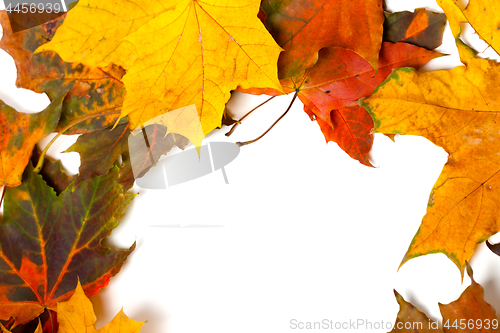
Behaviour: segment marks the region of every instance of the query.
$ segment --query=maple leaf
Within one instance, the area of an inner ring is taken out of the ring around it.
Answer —
[[[65,170],[61,162],[61,161],[53,159],[49,156],[45,156],[43,165],[39,173],[47,184],[49,186],[54,189],[54,190],[58,196],[61,193],[76,179],[77,175],[68,175]],[[41,153],[40,149],[36,146],[33,151],[31,158],[32,165],[36,165],[38,162]]]
[[[474,52],[457,39],[461,60],[467,67],[457,67],[451,70],[420,73],[408,68],[396,70],[368,99],[359,102],[371,113],[375,123],[375,132],[384,133],[422,135],[449,153],[449,158],[432,190],[428,205],[427,213],[404,258],[402,264],[412,258],[426,254],[440,252],[446,254],[458,267],[463,275],[465,264],[473,254],[476,244],[485,240],[499,230],[498,215],[500,211],[497,203],[500,198],[500,170],[496,143],[499,139],[500,128],[496,118],[500,108],[498,80],[500,76],[500,65],[493,61],[477,58]]]
[[[58,196],[33,169],[30,163],[24,174],[22,185],[14,188],[7,188],[4,200],[4,216],[0,223],[0,285],[0,320],[14,319],[14,326],[26,323],[39,315],[46,309],[55,310],[57,302],[68,299],[74,291],[78,277],[83,284],[88,295],[93,295],[108,284],[110,278],[118,272],[124,261],[134,248],[135,243],[127,250],[112,250],[101,245],[102,240],[110,235],[112,229],[116,227],[126,208],[134,195],[124,194],[117,182],[118,170],[115,166],[106,176],[90,178],[77,186],[73,183]]]
[[[59,120],[61,113],[61,104],[65,94],[58,96],[44,111],[38,113],[28,114],[19,112],[7,105],[2,101],[0,101],[0,186],[4,185],[13,187],[21,184],[21,177],[24,169],[28,163],[33,149],[37,142],[51,133],[55,128]]]
[[[150,168],[156,164],[161,156],[168,153],[174,147],[185,148],[189,142],[186,138],[177,134],[167,133],[167,128],[157,124],[153,124],[145,127],[144,131],[136,131],[131,134],[129,130],[129,124],[124,124],[118,126],[112,130],[107,129],[86,134],[81,135],[74,144],[64,152],[79,152],[81,159],[81,164],[76,184],[83,180],[87,179],[94,175],[105,175],[121,155],[123,162],[123,166],[120,170],[120,176],[118,180],[125,190],[131,189],[136,178],[142,177]],[[134,164],[134,170],[131,169]]]
[[[33,53],[37,48],[52,39],[56,31],[64,21],[65,15],[39,26],[13,34],[6,11],[0,11],[0,21],[3,31],[3,36],[0,42],[0,47],[13,57],[17,70],[16,87],[32,90],[39,93],[46,93],[51,100],[64,92],[68,92],[63,102],[61,118],[56,131],[60,131],[76,119],[89,115],[101,113],[122,106],[125,93],[124,85],[120,80],[124,74],[124,70],[117,66],[111,65],[104,69],[91,68],[80,63],[66,63],[54,52]],[[116,122],[118,115],[110,115],[97,118],[92,118],[71,127],[65,134],[80,134],[102,129],[111,126]]]
[[[244,87],[272,87],[280,90],[276,65],[281,48],[275,42],[257,17],[260,1],[251,0],[216,1],[185,0],[181,1],[167,0],[151,2],[142,0],[130,1],[119,1],[107,4],[96,0],[80,1],[68,14],[65,22],[50,42],[41,46],[37,51],[54,50],[66,61],[84,63],[90,66],[103,66],[114,63],[127,69],[127,73],[123,78],[127,93],[122,110],[122,117],[129,115],[131,130],[160,115],[187,107],[194,110],[198,117],[188,122],[200,122],[205,135],[220,125],[225,105],[230,96],[230,92],[240,85]],[[168,127],[169,132],[177,133],[186,137],[198,147],[202,139],[195,133],[185,132],[187,124],[183,121],[172,121]],[[88,13],[92,13],[90,22]]]
[[[296,77],[302,77],[305,70],[313,66],[317,62],[319,50],[325,47],[341,47],[355,52],[368,61],[373,68],[377,70],[379,52],[381,48],[384,18],[381,0],[354,0],[348,1],[326,0],[290,0],[286,1],[278,0],[264,0],[261,5],[266,15],[265,22],[266,26],[278,43],[285,51],[280,56],[278,65],[280,79]]]
[[[405,301],[403,297],[396,291],[394,290],[395,297],[400,307],[397,317],[392,330],[388,333],[405,332],[427,332],[444,333],[440,327],[436,328],[436,323],[430,321],[426,314],[422,312],[417,308],[410,303]]]
[[[78,137],[77,142],[64,151],[67,152],[77,152],[80,154],[81,164],[79,168],[79,174],[76,181],[76,184],[95,175],[101,176],[107,173],[122,154],[128,150],[127,140],[129,135],[129,124],[117,125],[113,130],[106,129],[82,135]]]
[[[391,13],[385,13],[386,19],[384,23],[384,40],[392,42],[406,42],[432,50],[441,45],[443,34],[447,19],[445,14],[429,11],[424,8],[418,8],[413,12],[406,11]]]
[[[96,318],[91,301],[87,297],[79,281],[74,293],[68,301],[57,303],[57,308],[59,327],[59,333],[131,333],[140,332],[140,328],[147,322],[138,322],[128,318],[122,310],[106,325],[98,330],[95,327]]]
[[[479,37],[485,41],[490,46],[500,55],[500,22],[498,16],[500,9],[500,4],[494,0],[484,0],[480,1],[476,0],[469,0],[465,9],[459,4],[452,0],[437,0],[438,4],[443,8],[450,21],[450,27],[456,37],[460,29],[459,24],[462,23],[469,23],[474,29]]]
[[[429,318],[410,303],[406,302],[395,290],[396,299],[400,307],[392,332],[440,332],[444,333],[453,332],[499,332],[498,319],[494,308],[484,300],[484,288],[473,279],[473,272],[471,267],[467,263],[467,272],[471,280],[471,284],[461,295],[457,300],[448,304],[439,304],[440,311],[442,316],[442,327],[438,327],[438,322],[432,322]]]
[[[374,125],[372,120],[368,113],[356,103],[359,98],[369,96],[377,86],[385,80],[393,68],[408,66],[419,68],[430,60],[442,54],[405,43],[394,43],[384,42],[380,54],[377,74],[368,62],[354,52],[340,48],[325,48],[320,51],[317,63],[301,78],[294,78],[281,80],[282,88],[288,93],[297,91],[299,99],[304,103],[304,110],[311,118],[317,121],[327,141],[334,141],[353,158],[365,165],[371,166],[368,155],[373,143],[373,138],[370,132]],[[267,89],[237,89],[240,91],[253,94],[266,94],[276,96],[282,94],[278,91]]]

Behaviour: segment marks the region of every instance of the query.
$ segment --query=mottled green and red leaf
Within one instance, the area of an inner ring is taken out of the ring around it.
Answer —
[[[34,147],[37,142],[51,133],[57,126],[61,113],[61,105],[65,95],[63,94],[58,97],[42,112],[30,114],[18,112],[0,100],[0,186],[4,185],[9,186],[17,186],[21,184],[21,177],[25,168],[28,163]]]
[[[432,12],[423,8],[418,8],[413,12],[406,11],[391,13],[385,13],[386,19],[384,26],[384,40],[395,43],[398,42],[406,42],[432,50],[441,45],[444,30],[447,20],[445,14]]]
[[[57,302],[67,300],[73,292],[79,278],[88,296],[93,295],[108,284],[110,278],[119,271],[124,261],[134,248],[135,244],[127,250],[114,250],[101,246],[102,242],[118,224],[133,195],[125,194],[118,182],[118,168],[114,168],[103,177],[96,176],[82,182],[77,187],[73,183],[58,196],[45,182],[41,176],[33,172],[30,164],[23,175],[22,185],[14,188],[7,188],[4,201],[4,216],[0,223],[0,320],[15,319],[15,325],[24,324],[41,314],[47,308],[55,311]]]
[[[0,47],[10,54],[14,59],[18,73],[16,83],[17,87],[28,89],[40,93],[46,93],[52,99],[64,92],[69,91],[63,102],[61,120],[58,126],[57,131],[65,127],[76,119],[93,114],[103,113],[108,111],[119,110],[123,102],[125,91],[123,84],[120,80],[125,73],[119,66],[111,65],[103,69],[90,67],[77,63],[66,63],[54,52],[33,53],[39,46],[48,42],[54,36],[55,32],[64,20],[65,15],[36,27],[16,33],[12,32],[6,12],[0,10],[0,21],[3,31],[3,36],[0,42]],[[102,129],[113,125],[118,118],[117,114],[108,116],[93,118],[77,124],[69,129],[65,134],[80,134]]]
[[[130,133],[128,124],[123,124],[118,126],[112,130],[107,129],[82,135],[78,138],[76,143],[66,150],[66,152],[78,152],[81,157],[81,164],[77,180],[77,184],[81,181],[89,178],[94,175],[104,175],[116,163],[120,156],[122,157],[122,166],[120,173],[119,181],[125,191],[131,188],[136,178],[142,177],[150,168],[156,164],[161,156],[168,153],[174,146],[183,149],[189,144],[189,139],[177,134],[167,133],[166,127],[156,124],[150,125],[145,128],[146,139],[141,131],[136,135]],[[134,166],[134,170],[132,170],[132,162]],[[145,144],[146,140],[149,147]]]

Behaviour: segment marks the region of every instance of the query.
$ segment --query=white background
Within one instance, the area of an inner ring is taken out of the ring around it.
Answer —
[[[398,270],[399,265],[425,213],[429,194],[447,158],[447,154],[424,138],[398,135],[395,143],[377,133],[371,155],[375,168],[366,167],[352,159],[332,142],[326,144],[316,122],[311,122],[298,100],[287,116],[260,141],[242,148],[239,156],[225,168],[230,184],[225,185],[221,171],[162,191],[148,191],[135,187],[134,191],[139,193],[119,227],[114,231],[108,244],[126,248],[136,241],[137,247],[119,273],[99,295],[92,297],[100,328],[123,307],[126,314],[137,321],[149,320],[141,331],[145,333],[213,333],[269,333],[301,331],[290,327],[290,319],[305,322],[326,319],[341,322],[360,319],[393,323],[399,308],[393,294],[393,288],[435,320],[440,318],[438,302],[447,303],[456,300],[471,281],[466,277],[462,285],[459,269],[441,253],[410,260]],[[35,112],[43,110],[49,103],[47,96],[15,88],[15,63],[5,52],[0,51],[0,99],[20,111]],[[207,139],[211,141],[245,141],[257,137],[284,112],[291,99],[288,95],[274,100],[245,120],[230,138],[224,137],[227,127]],[[481,244],[472,259],[475,278],[485,289],[485,299],[500,311],[500,259]],[[453,55],[434,60],[425,69],[448,69],[461,64],[448,27],[443,45],[437,50]],[[51,156],[62,158],[67,169],[74,173],[78,171],[79,157],[76,153],[59,154],[76,140],[76,136],[65,136],[49,150]],[[266,98],[240,94],[230,102],[229,109],[241,116]],[[411,10],[420,7],[441,11],[434,1],[393,1],[387,1],[390,11]],[[487,47],[477,41],[473,43],[481,52]],[[493,56],[489,49],[484,55]]]

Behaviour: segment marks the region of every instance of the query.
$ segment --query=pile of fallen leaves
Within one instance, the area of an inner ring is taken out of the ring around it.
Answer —
[[[290,94],[304,103],[304,111],[317,123],[327,142],[334,141],[352,158],[371,167],[368,155],[373,143],[373,133],[422,135],[447,151],[450,156],[430,195],[428,211],[402,262],[428,253],[444,253],[457,265],[463,277],[466,267],[472,280],[472,271],[467,264],[477,244],[498,232],[500,209],[500,122],[495,118],[500,109],[500,63],[482,59],[461,40],[461,24],[469,23],[489,46],[500,52],[500,15],[495,1],[473,0],[464,9],[451,0],[438,0],[445,14],[418,9],[414,12],[385,13],[383,0],[318,1],[282,0],[210,0],[112,1],[82,0],[65,15],[32,28],[14,33],[6,12],[0,13],[3,35],[0,46],[14,58],[18,72],[16,86],[47,94],[52,102],[44,111],[34,114],[22,114],[0,101],[0,184],[4,187],[3,210],[0,225],[0,320],[2,332],[95,332],[95,317],[89,297],[98,293],[119,270],[136,245],[124,250],[108,249],[101,243],[116,227],[134,196],[130,191],[136,178],[143,176],[160,158],[174,147],[185,148],[190,141],[198,148],[206,134],[225,125],[240,124],[226,115],[225,106],[233,91],[274,96]],[[464,331],[461,319],[466,319],[466,331],[498,331],[496,313],[483,299],[483,289],[475,281],[457,301],[442,307],[443,326],[439,327],[396,294],[401,309],[396,322],[423,322],[423,331],[453,332]],[[81,155],[79,175],[67,176],[60,162],[50,159],[37,149],[36,142],[52,133],[81,134],[70,150]],[[448,19],[464,66],[445,71],[419,72],[419,68],[441,54],[433,50],[439,45]],[[98,332],[138,332],[143,323],[134,322],[121,313]],[[195,110],[195,121],[186,115]],[[138,127],[144,135],[131,134]]]

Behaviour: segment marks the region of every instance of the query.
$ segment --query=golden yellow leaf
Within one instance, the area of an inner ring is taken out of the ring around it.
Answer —
[[[403,68],[395,71],[370,97],[359,102],[371,113],[375,123],[375,131],[382,133],[422,135],[449,153],[448,161],[432,190],[428,205],[427,213],[402,262],[421,255],[439,252],[446,254],[458,267],[463,275],[465,265],[474,252],[475,246],[499,230],[500,200],[500,120],[499,116],[500,106],[500,64],[475,57],[475,53],[457,40],[462,61],[467,67],[457,67],[451,70],[420,73],[410,68]]]
[[[123,39],[128,35],[136,31],[146,23],[168,9],[159,1],[137,0],[116,2],[112,1],[81,0],[72,10],[68,12],[63,26],[58,28],[57,32],[50,42],[39,47],[35,53],[51,50],[57,52],[64,61],[83,63],[92,67],[105,67],[111,63],[127,68],[132,64],[136,55],[134,45]]]
[[[450,27],[455,38],[459,36],[461,30],[460,23],[468,21],[464,15],[462,9],[452,0],[437,0],[438,5],[442,8],[446,15],[448,19]]]
[[[0,322],[0,328],[2,331],[2,333],[10,333],[9,329],[8,331]]]
[[[57,302],[57,317],[59,325],[59,332],[64,333],[68,332],[75,333],[96,333],[97,331],[94,325],[97,319],[94,313],[92,304],[85,294],[79,280],[77,287],[71,298],[65,302]]]
[[[230,96],[230,91],[240,86],[244,88],[273,88],[282,91],[277,75],[277,63],[279,54],[282,50],[273,39],[257,16],[260,4],[260,0],[165,0],[150,2],[139,0],[127,1],[121,0],[108,4],[95,0],[80,1],[68,15],[64,23],[57,31],[52,41],[41,46],[37,51],[54,50],[66,61],[77,61],[93,66],[104,66],[112,62],[127,68],[127,74],[122,78],[127,92],[120,117],[128,116],[133,130],[149,120],[171,111],[180,110],[196,111],[198,120],[189,118],[189,122],[200,122],[204,136],[220,125],[225,105]],[[196,127],[182,121],[171,122],[168,131],[184,135],[198,147],[201,143]],[[186,128],[196,128],[195,133],[186,132]]]
[[[95,327],[96,318],[92,304],[85,294],[79,281],[77,287],[72,297],[67,302],[59,302],[57,305],[57,315],[60,333],[135,333],[140,332],[140,327],[146,322],[139,322],[132,320],[125,315],[122,310],[116,315],[114,319],[105,326],[98,330]]]
[[[99,328],[98,333],[125,333],[140,332],[140,327],[142,327],[145,322],[138,322],[133,320],[126,316],[122,309],[115,317],[114,317],[112,321],[100,329]]]
[[[450,21],[450,26],[455,36],[458,35],[457,23],[469,23],[476,31],[479,36],[498,53],[500,54],[500,2],[497,0],[470,0],[467,6],[464,8],[454,0],[438,0],[438,4],[442,7]]]

